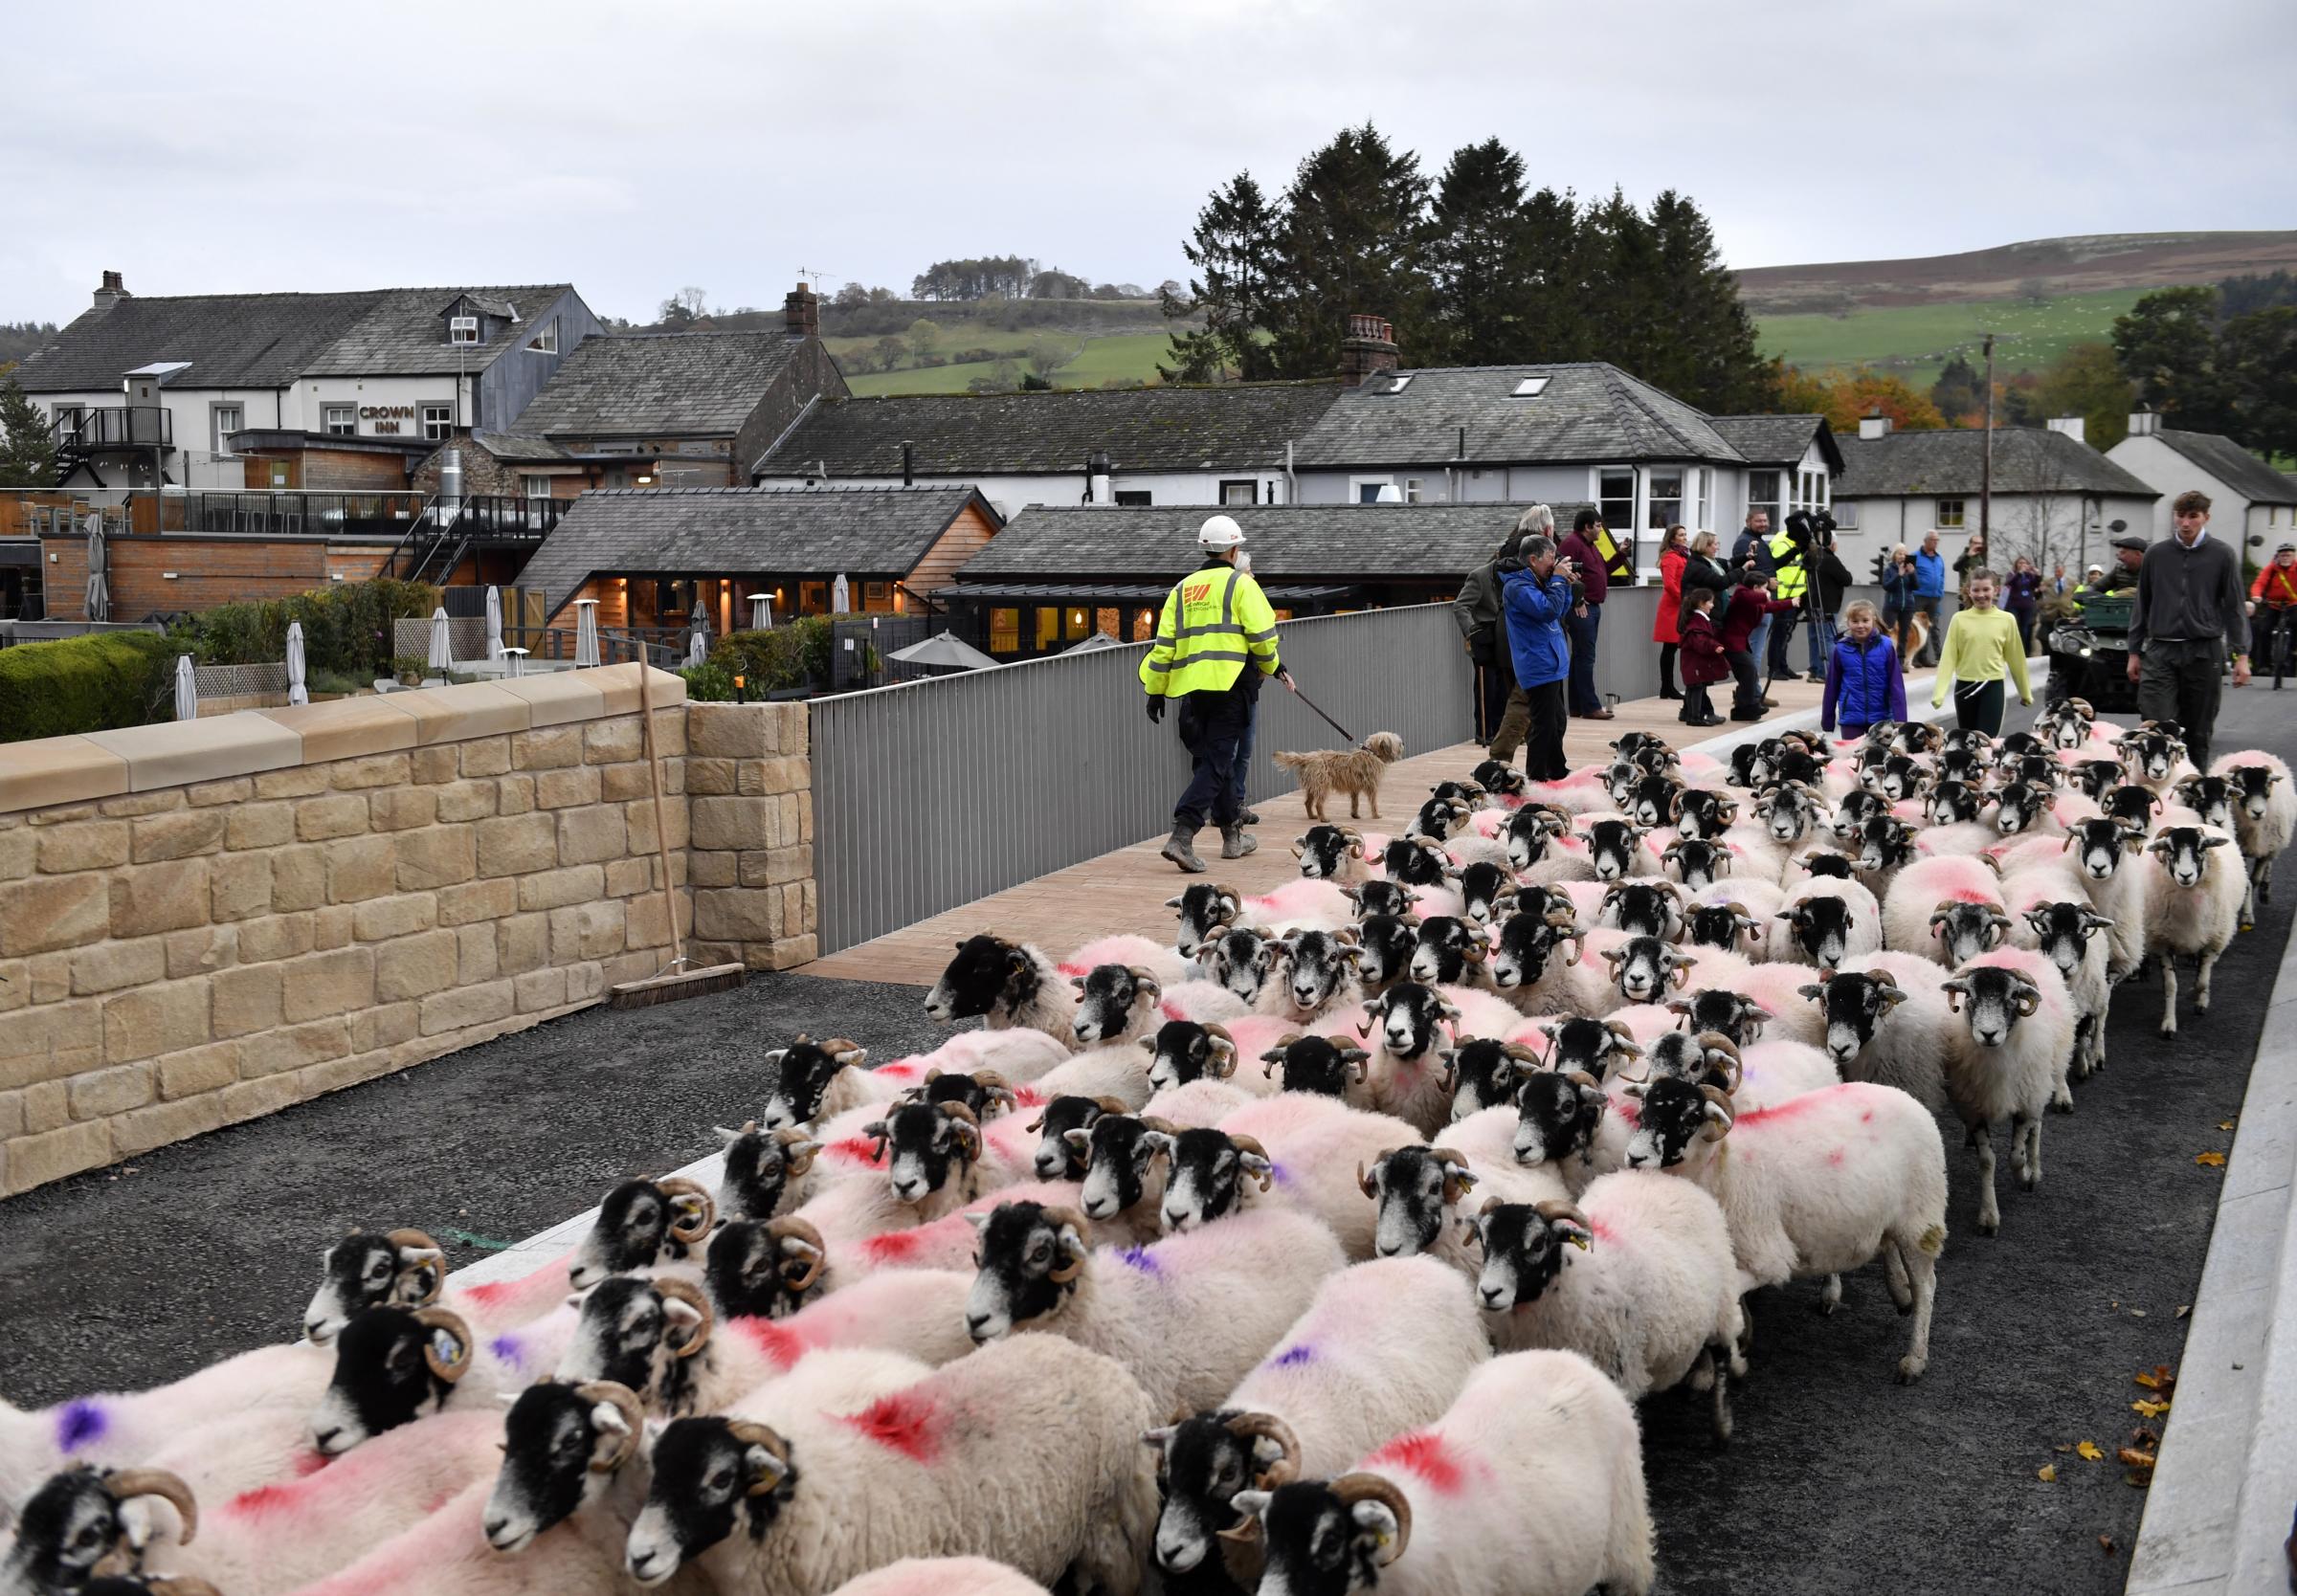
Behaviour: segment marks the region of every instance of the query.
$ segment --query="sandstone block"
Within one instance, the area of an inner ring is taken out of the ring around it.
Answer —
[[[627,827],[627,850],[634,854],[651,854],[658,851],[653,823],[654,806],[651,799],[622,806]],[[688,846],[690,834],[686,804],[667,797],[663,806],[667,820],[667,846],[673,850],[681,850]]]
[[[33,873],[37,866],[40,838],[38,833],[23,825],[0,829],[0,881],[14,880]]]
[[[111,1121],[113,1156],[123,1159],[138,1156],[150,1150],[220,1128],[225,1122],[223,1097],[218,1090],[177,1101],[166,1101],[133,1111]]]
[[[670,942],[669,921],[660,894],[647,894],[628,899],[625,912],[625,944],[631,948],[658,947]]]
[[[372,947],[359,946],[303,956],[283,965],[285,984],[284,1018],[293,1024],[362,1008],[374,1002],[375,958]]]
[[[26,831],[9,833],[28,847],[36,846],[39,871],[44,874],[58,874],[113,867],[128,863],[130,846],[129,824],[123,821],[94,821],[45,829],[39,831]]]
[[[269,1116],[302,1099],[304,1093],[298,1074],[288,1071],[242,1081],[216,1094],[225,1122],[234,1123]]]
[[[602,779],[599,766],[584,765],[568,768],[540,771],[536,778],[536,804],[538,809],[548,810],[598,804],[602,794]]]
[[[230,922],[270,913],[274,883],[273,856],[268,853],[253,851],[224,855],[212,861],[211,872],[211,918],[217,922]]]
[[[381,1005],[349,1015],[351,1043],[355,1052],[362,1053],[380,1048],[386,1049],[416,1036],[419,1020],[419,1005],[413,1001]]]
[[[254,778],[255,797],[259,800],[301,798],[327,791],[328,781],[325,765],[293,766],[257,773]]]
[[[771,944],[770,955],[771,962],[765,967],[777,970],[791,969],[814,962],[818,956],[816,935],[810,933],[780,940]]]
[[[220,972],[211,982],[212,1034],[220,1040],[278,1027],[283,1014],[283,982],[280,964],[270,963],[240,966]]]
[[[217,809],[205,809],[157,815],[133,822],[132,859],[140,864],[220,852],[223,846],[227,816]]]
[[[637,716],[625,716],[593,720],[584,727],[586,762],[593,764],[612,764],[643,759],[643,727]]]
[[[98,805],[99,813],[107,817],[133,818],[183,809],[186,806],[182,789],[170,784],[158,788],[104,800]]]
[[[562,964],[620,953],[624,948],[625,905],[618,899],[567,906],[550,912],[551,963]]]
[[[164,935],[167,951],[167,977],[180,979],[231,967],[238,964],[239,925],[232,924],[220,926],[195,927]]]
[[[137,1061],[205,1043],[211,1039],[211,978],[202,977],[141,987],[103,999],[102,1018],[105,1062],[114,1064]]]
[[[599,806],[563,810],[558,813],[557,855],[561,866],[591,865],[624,855],[629,850],[629,833],[623,806]]]
[[[25,1007],[31,1003],[29,985],[29,965],[24,960],[0,962],[0,1013],[6,1013]]]
[[[409,893],[364,902],[358,905],[354,914],[354,936],[361,942],[380,942],[431,929],[436,923],[436,901],[429,893]]]
[[[658,973],[661,962],[658,954],[642,951],[618,955],[600,961],[603,982],[609,986],[651,978]]]
[[[568,1002],[572,1003],[595,1000],[603,995],[605,986],[603,967],[596,963],[586,963],[568,967]]]
[[[272,910],[275,914],[312,910],[327,902],[324,845],[312,844],[279,848],[271,854],[273,866]]]
[[[504,815],[529,813],[535,809],[535,778],[533,773],[516,772],[497,779],[497,813]]]
[[[210,863],[203,857],[130,868],[110,878],[108,927],[112,937],[126,939],[207,923],[211,915]]]
[[[612,897],[628,897],[654,889],[653,874],[656,861],[646,857],[609,860],[605,865],[604,885],[605,895]]]
[[[377,832],[393,832],[432,826],[436,818],[437,797],[434,788],[405,787],[372,793],[369,798],[369,826]]]
[[[463,927],[457,932],[458,941],[457,984],[467,986],[496,979],[500,973],[497,942],[492,925],[480,923]]]
[[[294,807],[290,802],[246,804],[233,808],[227,815],[226,846],[233,851],[281,846],[293,840],[295,828]]]
[[[326,863],[328,901],[333,904],[355,903],[394,891],[396,860],[394,839],[387,835],[347,837],[323,844]]]
[[[66,1126],[42,1135],[20,1138],[6,1144],[7,1190],[12,1195],[108,1163],[112,1155],[109,1124],[97,1120]]]
[[[563,1006],[567,1001],[567,973],[565,969],[553,967],[533,971],[517,978],[514,984],[516,1011],[524,1014]]]
[[[161,1056],[156,1062],[159,1092],[163,1100],[175,1100],[220,1089],[237,1079],[241,1047],[236,1041],[225,1041]]]
[[[57,802],[35,808],[24,816],[32,826],[41,827],[78,823],[99,817],[95,802],[79,803]],[[8,787],[0,786],[0,801],[11,810],[25,809],[31,806],[6,801]],[[45,745],[72,740],[38,740]]]
[[[608,802],[622,802],[649,796],[651,792],[650,779],[647,766],[642,763],[601,766],[601,799]]]
[[[429,892],[470,880],[477,871],[477,840],[472,828],[465,826],[430,826],[395,837],[395,882],[402,892]]]
[[[518,879],[519,908],[522,912],[552,909],[600,898],[604,892],[604,872],[598,864],[585,864],[540,872]]]
[[[35,1083],[23,1089],[21,1095],[26,1123],[26,1134],[37,1135],[58,1128],[70,1122],[67,1081],[62,1078]]]
[[[141,1107],[154,1100],[154,1069],[148,1062],[121,1065],[75,1075],[68,1083],[70,1112],[76,1120],[97,1119]]]
[[[314,948],[321,952],[347,947],[355,939],[355,906],[347,904],[327,906],[312,912]]]
[[[517,911],[518,881],[514,878],[505,876],[446,887],[437,894],[439,925],[452,927],[481,920],[496,920]]]
[[[26,1133],[26,1117],[24,1107],[25,1092],[19,1091],[0,1092],[0,1143]]]
[[[510,738],[505,735],[484,737],[460,743],[459,773],[464,778],[499,776],[511,769]]]
[[[695,933],[700,940],[729,942],[770,942],[782,935],[779,896],[768,891],[735,890],[698,890],[694,896]]]
[[[437,785],[456,781],[459,771],[459,748],[452,744],[439,744],[411,750],[411,780],[423,785]]]
[[[497,811],[498,792],[496,783],[492,778],[467,781],[453,781],[439,787],[435,795],[435,818],[442,823],[458,823],[493,816]]]
[[[390,752],[336,761],[326,766],[330,786],[339,792],[384,787],[403,787],[411,780],[411,761],[407,752]]]
[[[398,1067],[390,1049],[362,1052],[311,1066],[300,1074],[299,1080],[306,1098],[365,1082],[390,1073]]]
[[[692,756],[684,761],[687,792],[699,796],[731,796],[739,793],[738,773],[747,766],[744,762],[722,758]]]
[[[357,793],[331,793],[299,801],[295,806],[297,836],[303,841],[314,842],[362,834],[369,830],[369,804],[366,795]]]
[[[583,757],[583,726],[578,723],[568,723],[514,733],[511,738],[511,763],[513,770],[535,770],[562,767],[581,764]]]
[[[374,995],[379,1002],[390,1003],[422,997],[457,985],[458,960],[457,932],[437,930],[403,938],[375,949]]]
[[[478,866],[480,876],[512,876],[548,868],[558,863],[558,829],[556,817],[546,813],[505,816],[476,823]]]
[[[155,937],[126,942],[105,941],[68,954],[70,989],[74,996],[100,994],[166,978],[166,951],[164,939]]]
[[[686,707],[686,736],[688,750],[695,754],[729,758],[755,758],[767,755],[768,720],[773,706],[714,703],[689,703]]]
[[[520,914],[495,923],[498,974],[513,975],[538,968],[549,961],[549,922],[547,913]]]
[[[110,926],[110,911],[105,879],[93,874],[26,878],[0,887],[0,955],[18,956],[80,945],[100,939]]]
[[[304,913],[267,916],[248,922],[239,929],[237,956],[241,964],[255,964],[294,957],[311,951],[314,945],[314,915]]]
[[[243,1041],[240,1070],[244,1081],[305,1067],[324,1059],[339,1057],[350,1051],[348,1020],[339,1016],[310,1023],[275,1029]]]
[[[462,987],[424,999],[419,1029],[424,1037],[509,1018],[515,1008],[515,982],[505,979],[479,986]]]
[[[696,887],[731,888],[737,884],[739,854],[729,852],[697,852],[686,855],[689,881]]]
[[[253,795],[252,778],[241,776],[189,785],[185,790],[186,803],[192,808],[248,803]]]
[[[773,846],[778,826],[778,809],[769,798],[699,797],[690,801],[691,820],[690,846],[703,851],[730,851]]]

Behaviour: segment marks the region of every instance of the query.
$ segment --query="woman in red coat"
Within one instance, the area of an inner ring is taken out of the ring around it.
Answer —
[[[1683,573],[1687,560],[1687,535],[1684,527],[1679,524],[1668,527],[1659,558],[1662,593],[1655,614],[1653,639],[1661,645],[1661,699],[1680,699],[1684,696],[1676,687],[1676,662],[1680,642],[1680,610]]]

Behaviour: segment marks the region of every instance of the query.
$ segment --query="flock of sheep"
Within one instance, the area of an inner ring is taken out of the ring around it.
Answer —
[[[1980,1232],[1998,1230],[1993,1130],[2004,1122],[2019,1184],[2039,1186],[2042,1122],[2104,1059],[2110,995],[2151,960],[2175,1031],[2180,960],[2196,962],[2195,1008],[2297,821],[2297,793],[2272,755],[2238,752],[2196,772],[2170,725],[2115,734],[2077,701],[1999,741],[1919,724],[1877,726],[1856,746],[1777,735],[1719,764],[1630,733],[1613,764],[1535,787],[1497,764],[1441,785],[1394,838],[1319,823],[1295,844],[1303,877],[1260,898],[1200,882],[1179,896],[1174,943],[1110,937],[1060,959],[987,934],[964,941],[925,1005],[937,1020],[984,1019],[933,1053],[872,1069],[855,1043],[803,1037],[768,1054],[758,1118],[727,1131],[720,1180],[631,1180],[609,1193],[577,1251],[523,1280],[466,1286],[421,1231],[357,1232],[328,1248],[300,1343],[255,1349],[165,1387],[0,1413],[1,1592],[586,1593],[634,1589],[959,1596],[1190,1588],[1327,1596],[1367,1586],[1455,1596],[1647,1592],[1655,1567],[1635,1402],[1682,1385],[1709,1405],[1719,1445],[1753,1339],[1750,1293],[1806,1276],[1835,1304],[1842,1275],[1878,1259],[1910,1330],[1897,1378],[1924,1373],[1949,1191],[1936,1111],[1951,1107],[1977,1153]]]

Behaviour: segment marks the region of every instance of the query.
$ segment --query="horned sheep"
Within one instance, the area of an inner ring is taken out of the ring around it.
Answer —
[[[2009,1119],[2014,1167],[2023,1187],[2032,1192],[2041,1183],[2041,1122],[2074,1045],[2074,1009],[2055,964],[2040,953],[2006,947],[1966,964],[1940,986],[1964,1022],[1949,1030],[1944,1059],[1947,1095],[1978,1157],[1979,1207],[1976,1227],[1981,1234],[1996,1234],[2000,1226],[1991,1126],[1996,1119]]]

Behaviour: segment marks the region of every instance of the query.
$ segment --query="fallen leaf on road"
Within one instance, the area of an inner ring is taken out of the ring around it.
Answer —
[[[2168,1365],[2156,1365],[2151,1372],[2141,1371],[2133,1376],[2134,1383],[2143,1387],[2159,1392],[2166,1401],[2174,1387],[2175,1378]]]
[[[2140,1309],[2133,1309],[2130,1311],[2132,1318],[2143,1318],[2148,1317],[2147,1311]]]
[[[2181,1319],[2188,1316],[2191,1311],[2191,1304],[2177,1306],[2175,1317]]]
[[[2061,1454],[2066,1454],[2071,1452],[2073,1449],[2071,1444],[2058,1444],[2052,1450]]]
[[[2157,1418],[2171,1409],[2171,1404],[2167,1402],[2154,1402],[2141,1399],[2130,1404],[2133,1410],[2149,1419]]]
[[[2103,1552],[2109,1557],[2118,1554],[2118,1546],[2110,1535],[2101,1533],[2097,1538],[2098,1544]]]
[[[2221,1131],[2232,1131],[2235,1127],[2235,1121],[2229,1119],[2225,1121],[2220,1121],[2217,1127]]]
[[[2104,1454],[2094,1442],[2085,1440],[2076,1444],[2075,1452],[2084,1459],[2089,1461],[2101,1460]]]
[[[2215,1168],[2224,1166],[2227,1162],[2226,1154],[2212,1150],[2197,1154],[2195,1159],[2197,1164]]]
[[[2055,1482],[2057,1475],[2055,1465],[2045,1465],[2036,1472],[2038,1479],[2045,1483]]]
[[[2117,1450],[2117,1460],[2130,1467],[2150,1470],[2154,1467],[2156,1460],[2153,1453],[2130,1448],[2122,1448]]]

